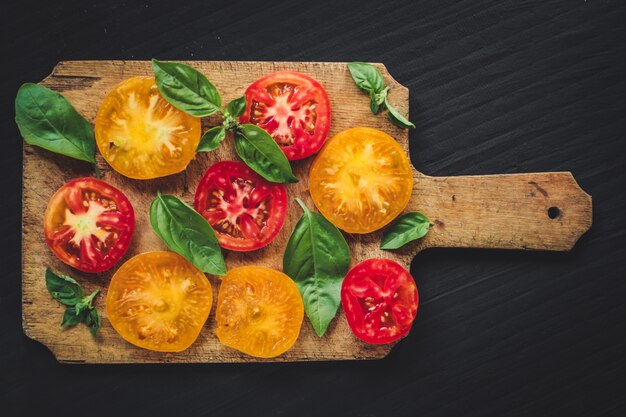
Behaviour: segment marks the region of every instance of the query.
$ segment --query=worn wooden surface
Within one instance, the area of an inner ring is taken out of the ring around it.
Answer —
[[[104,307],[107,286],[113,270],[97,275],[82,274],[64,265],[51,254],[42,237],[42,218],[49,198],[65,182],[78,176],[92,174],[88,165],[27,146],[24,150],[23,208],[23,326],[26,334],[47,346],[60,361],[76,363],[179,362],[245,362],[258,360],[221,345],[213,332],[214,322],[212,313],[197,341],[186,351],[174,354],[147,351],[126,343],[112,328],[106,318]],[[423,211],[435,225],[426,238],[393,252],[382,251],[378,247],[383,230],[367,235],[348,235],[353,265],[371,257],[385,257],[397,260],[408,269],[413,256],[420,250],[430,247],[472,247],[518,249],[568,250],[591,225],[591,198],[583,192],[569,173],[550,173],[455,177],[430,177],[414,171],[414,192],[407,209]],[[324,85],[328,92],[333,112],[330,135],[351,127],[366,126],[384,130],[395,138],[409,154],[408,131],[396,128],[384,117],[375,117],[369,111],[367,98],[354,85],[343,63],[189,62],[207,75],[221,93],[225,102],[242,95],[245,87],[261,76],[280,69],[296,70],[310,74]],[[124,191],[134,206],[137,219],[132,245],[122,262],[138,253],[166,248],[150,228],[147,209],[157,190],[177,195],[191,203],[198,182],[206,168],[218,160],[237,159],[230,140],[226,144],[213,153],[199,155],[183,173],[160,179],[145,181],[128,179],[116,173],[99,157],[98,162],[106,180]],[[114,85],[126,78],[137,75],[151,75],[150,62],[128,61],[72,61],[60,63],[42,84],[63,93],[83,115],[92,121],[103,98]],[[341,310],[326,336],[318,339],[306,318],[299,338],[293,349],[272,361],[371,359],[384,357],[393,346],[369,346],[352,336]],[[75,276],[90,291],[99,287],[102,291],[95,304],[103,316],[103,325],[98,339],[94,341],[82,325],[61,332],[57,324],[63,308],[50,297],[45,288],[43,277],[47,264],[57,271]],[[249,264],[262,265],[281,269],[284,247],[301,213],[297,205],[290,205],[285,226],[274,242],[266,248],[249,253],[225,252],[228,268]],[[289,200],[299,197],[313,207],[308,192],[308,171],[312,158],[293,163],[295,175],[302,181],[288,186]],[[394,80],[380,63],[388,85],[392,86],[390,101],[405,115],[408,110],[408,90]],[[208,118],[202,121],[205,128],[214,125],[218,119]],[[210,277],[216,293],[219,279]],[[552,206],[555,211],[551,219],[547,212]]]

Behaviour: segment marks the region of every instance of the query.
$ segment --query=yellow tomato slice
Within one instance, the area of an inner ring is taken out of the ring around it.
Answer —
[[[109,287],[106,302],[107,316],[113,327],[126,341],[143,348],[163,352],[177,352],[188,348],[197,338],[210,313],[212,302],[212,291],[210,282],[205,275],[181,256],[172,252],[151,252],[140,254],[125,262],[112,277]]]
[[[133,77],[120,83],[107,95],[98,112],[95,124],[95,132],[96,142],[101,154],[114,170],[125,176],[136,179],[150,179],[178,173],[184,169],[194,157],[200,138],[201,129],[200,120],[174,107],[160,95],[154,79],[149,77]]]
[[[390,136],[383,132],[369,128],[353,128],[338,133],[328,141],[311,166],[309,184],[311,196],[317,208],[329,221],[339,228],[350,233],[369,233],[381,228],[390,222],[403,211],[409,200],[413,185],[413,176],[408,157],[398,143]]]
[[[280,355],[292,347],[298,337],[303,319],[304,309],[302,299],[294,282],[286,275],[274,269],[256,266],[244,266],[232,270],[223,278],[219,291],[216,315],[217,327],[216,332],[219,339],[223,344],[250,355],[263,358],[270,358]]]

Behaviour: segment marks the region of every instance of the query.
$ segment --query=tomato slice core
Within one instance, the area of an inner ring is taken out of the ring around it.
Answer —
[[[305,74],[288,71],[280,71],[266,76],[258,80],[248,87],[245,94],[247,103],[246,110],[239,120],[243,123],[252,123],[266,130],[274,139],[290,161],[304,158],[313,154],[320,149],[327,137],[330,126],[330,107],[328,97],[325,90],[317,81]]]
[[[353,332],[359,339],[372,344],[383,344],[395,341],[406,335],[409,331],[416,316],[419,300],[417,288],[414,279],[402,266],[395,262],[387,259],[369,259],[353,267],[348,273],[342,285],[341,297],[344,310],[349,325]]]
[[[215,231],[221,246],[227,249],[239,251],[247,251],[260,248],[270,243],[282,229],[286,215],[287,199],[285,187],[280,184],[270,183],[262,178],[243,163],[232,161],[221,161],[209,167],[199,184],[195,196],[194,207],[211,225]]]
[[[66,184],[57,191],[50,201],[44,217],[44,231],[47,243],[57,257],[67,264],[85,272],[99,272],[109,269],[124,255],[130,243],[134,226],[134,212],[131,204],[124,194],[106,182],[92,178],[78,178]]]

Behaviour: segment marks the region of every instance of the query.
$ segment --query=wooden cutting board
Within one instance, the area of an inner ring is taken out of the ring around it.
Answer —
[[[352,335],[341,309],[324,337],[318,338],[306,317],[299,338],[291,350],[276,358],[268,360],[256,359],[220,344],[214,333],[215,306],[197,341],[186,351],[179,353],[161,353],[140,349],[124,341],[113,329],[107,319],[104,305],[108,283],[115,269],[101,274],[84,274],[61,263],[49,250],[43,238],[43,216],[49,199],[57,189],[72,178],[93,175],[90,165],[24,144],[23,172],[22,309],[24,334],[46,345],[59,361],[71,363],[231,362],[373,359],[386,357],[394,345],[374,346],[363,343]],[[346,235],[352,254],[352,266],[371,257],[393,258],[408,269],[416,252],[433,247],[468,247],[566,251],[571,248],[592,223],[592,201],[569,172],[455,177],[430,177],[415,170],[413,194],[406,211],[420,210],[435,224],[425,238],[396,251],[383,251],[378,248],[383,230],[367,235]],[[372,127],[387,132],[409,153],[408,132],[392,125],[383,115],[375,116],[370,113],[367,96],[354,85],[345,63],[247,62],[187,62],[206,75],[215,85],[226,102],[242,95],[246,87],[257,78],[278,70],[294,70],[310,74],[326,88],[331,102],[332,112],[331,136],[345,129],[358,126]],[[128,179],[116,173],[97,155],[98,163],[106,181],[121,189],[129,198],[135,208],[136,226],[130,249],[120,263],[141,252],[167,249],[149,226],[148,207],[157,191],[174,194],[191,204],[199,180],[207,167],[220,160],[237,159],[231,141],[227,140],[221,148],[209,154],[199,154],[183,173],[160,179],[145,181]],[[80,113],[93,122],[101,101],[114,85],[127,78],[138,75],[153,75],[148,61],[69,61],[59,63],[41,84],[64,94]],[[84,324],[65,330],[59,327],[64,308],[51,298],[45,287],[44,272],[48,265],[58,272],[73,276],[89,291],[101,289],[95,303],[104,321],[97,340],[93,339]],[[282,269],[282,255],[290,234],[301,214],[301,208],[291,203],[283,230],[272,244],[265,248],[249,253],[225,252],[228,268],[250,264]],[[314,208],[308,192],[308,171],[313,158],[291,163],[300,183],[287,185],[290,202],[298,197]],[[404,115],[408,114],[408,89],[396,82],[382,64],[376,64],[390,87],[389,101]],[[218,124],[218,118],[203,119],[204,129]],[[210,277],[216,297],[220,279]]]

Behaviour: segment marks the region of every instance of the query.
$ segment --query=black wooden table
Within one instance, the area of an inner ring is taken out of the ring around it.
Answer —
[[[22,416],[38,411],[51,415],[220,416],[229,415],[284,416],[626,416],[626,230],[626,145],[626,6],[622,0],[516,1],[455,0],[350,2],[338,1],[258,1],[253,3],[200,1],[116,2],[73,0],[38,2],[22,0],[3,3],[0,28],[2,35],[2,125],[0,231],[2,245],[0,289],[0,416]],[[14,123],[13,99],[21,82],[41,80],[60,59],[149,59],[153,57],[176,60],[228,60],[381,61],[411,92],[411,119],[418,126],[411,134],[411,159],[420,172],[436,175],[453,175],[570,170],[594,200],[594,226],[570,253],[515,252],[470,250],[431,250],[416,256],[411,269],[422,295],[419,313],[411,333],[385,360],[372,362],[175,366],[70,366],[58,364],[46,348],[26,338],[21,332],[20,297],[21,139]]]

